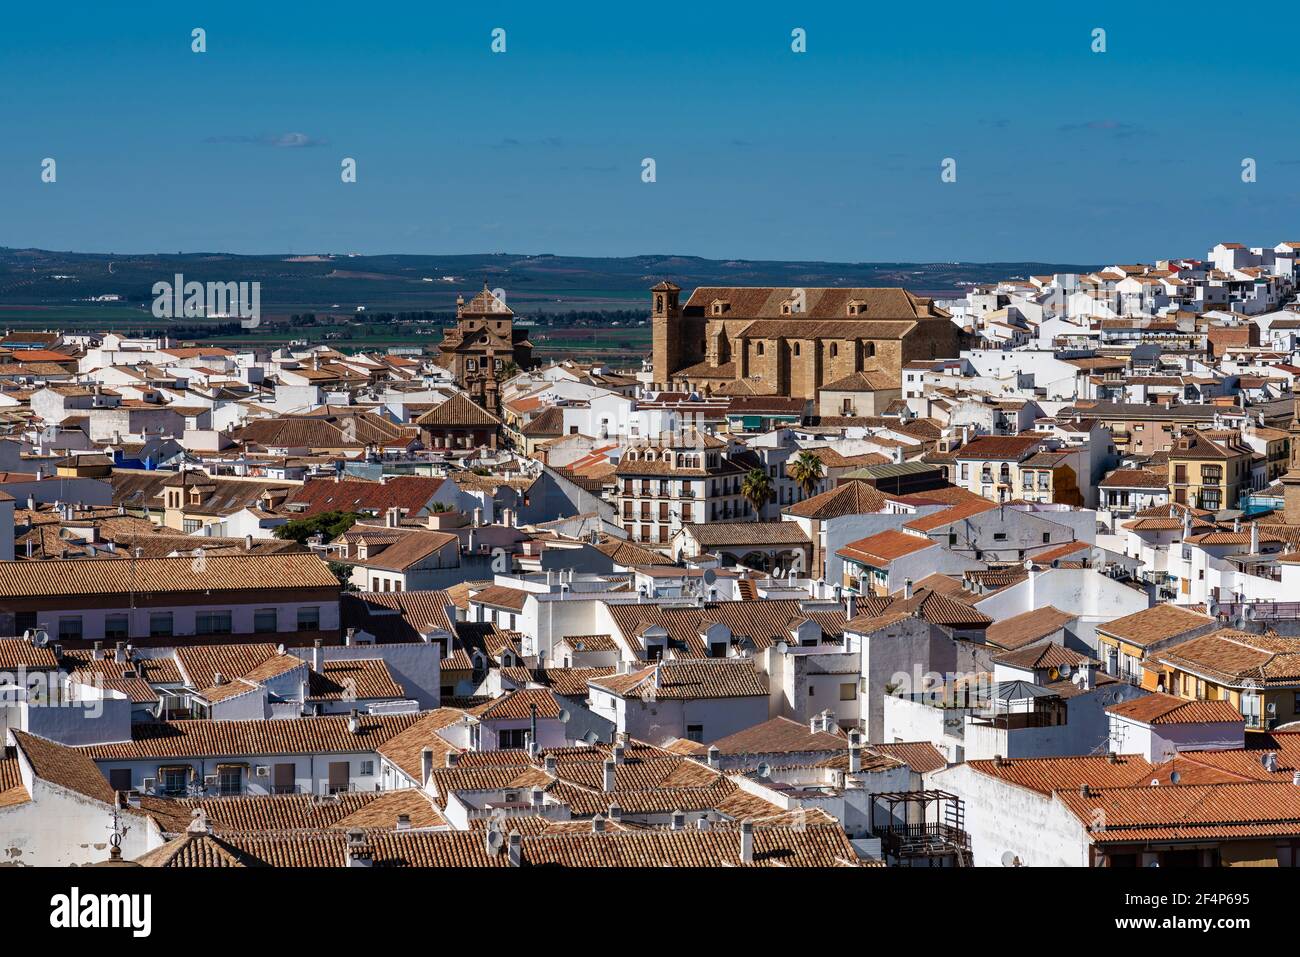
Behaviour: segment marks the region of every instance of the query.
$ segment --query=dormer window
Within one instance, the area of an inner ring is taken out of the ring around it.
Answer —
[[[730,311],[730,305],[729,301],[720,299],[712,301],[711,308],[712,315],[719,316],[724,314]]]
[[[864,315],[866,311],[866,305],[865,301],[858,299],[850,299],[846,307],[848,316],[852,317],[856,317]]]

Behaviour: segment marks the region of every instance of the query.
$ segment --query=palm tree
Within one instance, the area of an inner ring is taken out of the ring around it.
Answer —
[[[743,497],[750,503],[756,514],[756,518],[761,519],[761,511],[763,506],[774,497],[771,479],[763,469],[755,468],[748,472],[742,480],[740,489]]]
[[[822,480],[824,475],[824,467],[820,458],[810,451],[804,449],[789,466],[789,472],[802,491],[805,498],[810,497]]]

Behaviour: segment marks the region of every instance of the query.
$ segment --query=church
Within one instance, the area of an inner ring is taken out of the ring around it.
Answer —
[[[933,301],[899,288],[698,287],[683,305],[679,286],[665,280],[651,288],[654,379],[660,389],[696,391],[702,394],[784,396],[816,401],[818,392],[865,372],[880,373],[876,381],[899,384],[903,364],[913,360],[957,357],[963,345],[961,329]]]
[[[519,371],[531,368],[533,344],[528,340],[526,329],[514,329],[512,310],[490,290],[485,282],[482,290],[467,303],[458,295],[456,303],[456,327],[447,331],[438,346],[438,353],[434,361],[454,374],[456,382],[486,408],[495,412],[497,382],[496,378],[512,361]]]

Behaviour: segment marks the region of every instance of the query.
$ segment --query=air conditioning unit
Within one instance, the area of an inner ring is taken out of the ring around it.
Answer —
[[[270,775],[270,766],[255,766],[255,776],[260,778],[269,777]]]
[[[151,777],[146,777],[142,779],[141,786],[141,793],[152,794],[155,789],[155,778]]]
[[[205,788],[217,788],[219,781],[219,777],[216,775],[204,775],[204,784]]]

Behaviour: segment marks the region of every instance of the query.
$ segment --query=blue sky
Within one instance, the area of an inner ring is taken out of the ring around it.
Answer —
[[[1108,262],[1203,254],[1217,240],[1265,244],[1300,239],[1300,128],[1289,116],[1295,11],[1281,6],[1260,20],[1206,4],[1141,12],[1126,4],[827,4],[553,4],[76,2],[7,4],[0,36],[0,245],[110,252],[165,251],[427,253],[685,254],[718,258]],[[357,159],[358,183],[340,182],[342,158]],[[190,52],[190,30],[207,30],[208,53]],[[40,162],[57,160],[58,183],[40,183]],[[1090,52],[1092,28],[1107,29],[1107,53]],[[1257,159],[1258,182],[1241,183],[1242,158]],[[491,53],[491,30],[506,29],[507,53]],[[794,27],[807,30],[807,53],[790,52]],[[957,159],[957,182],[939,180],[944,157]],[[656,159],[656,183],[640,181],[644,157]]]

